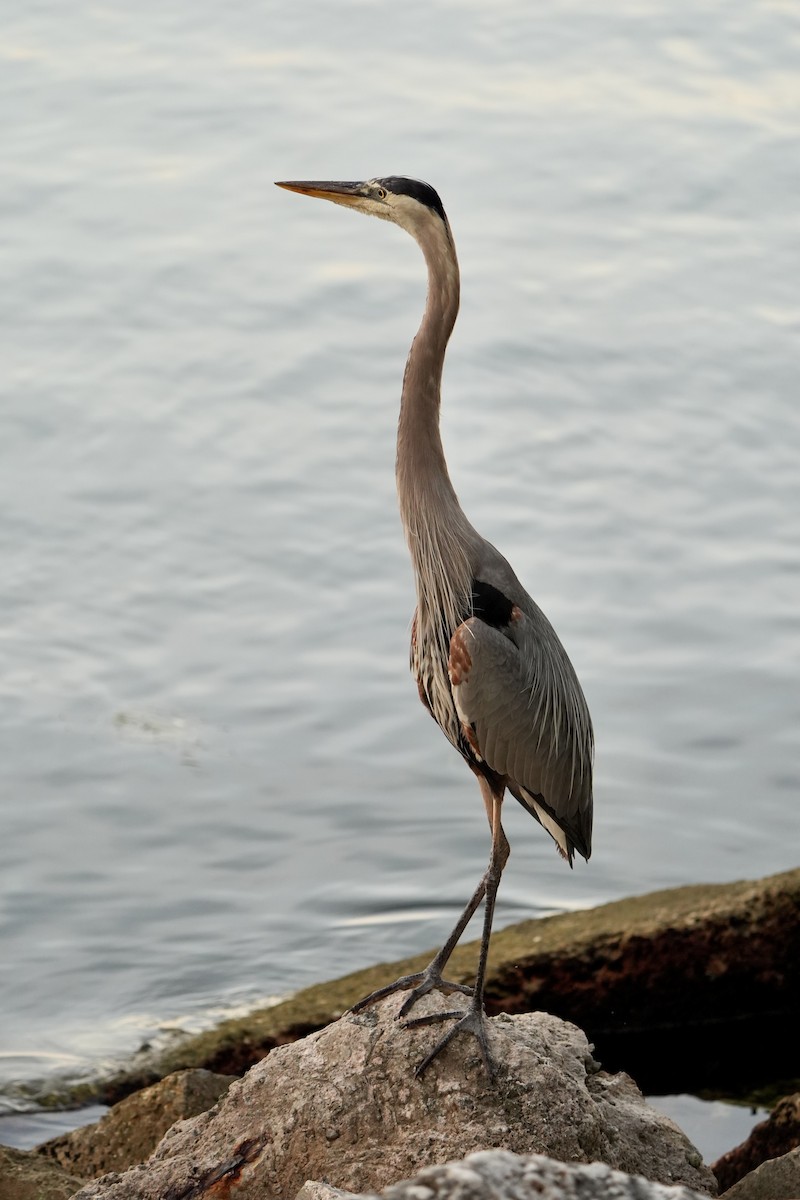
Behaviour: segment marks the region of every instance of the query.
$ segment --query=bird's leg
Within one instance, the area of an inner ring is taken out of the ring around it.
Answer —
[[[415,1074],[420,1077],[432,1062],[459,1032],[469,1032],[476,1038],[484,1065],[490,1078],[495,1074],[489,1049],[483,1000],[488,955],[496,897],[502,873],[510,852],[509,845],[501,824],[502,790],[494,790],[488,781],[480,778],[481,788],[492,828],[492,846],[489,866],[482,882],[485,893],[485,910],[478,970],[469,1006],[465,1012],[446,1012],[418,1018],[406,1022],[406,1027],[416,1027],[454,1018],[455,1023],[416,1069]]]
[[[398,1017],[403,1018],[420,998],[436,988],[449,992],[457,991],[470,996],[473,989],[465,985],[444,979],[442,973],[465,929],[484,897],[489,873],[487,870],[470,900],[464,909],[446,942],[423,971],[401,977],[392,983],[374,991],[352,1006],[350,1011],[356,1013],[398,991],[410,989],[410,993],[399,1010]]]

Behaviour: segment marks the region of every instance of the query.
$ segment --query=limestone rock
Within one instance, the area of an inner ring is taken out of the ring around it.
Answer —
[[[354,1200],[355,1194],[322,1181],[308,1180],[296,1195],[295,1200]]]
[[[93,1178],[111,1171],[121,1171],[148,1158],[169,1128],[178,1120],[195,1116],[206,1111],[226,1092],[235,1077],[219,1075],[203,1070],[184,1070],[168,1076],[157,1084],[135,1093],[118,1103],[96,1123],[54,1138],[37,1147],[38,1153],[54,1160],[63,1168],[85,1178]]]
[[[714,1163],[712,1167],[721,1191],[728,1189],[766,1160],[781,1156],[800,1146],[800,1092],[783,1098],[766,1119],[755,1126],[746,1140],[738,1146],[729,1151]]]
[[[382,1194],[384,1200],[473,1200],[703,1200],[702,1194],[682,1186],[667,1186],[618,1172],[601,1163],[588,1165],[566,1164],[541,1156],[518,1156],[509,1152],[496,1150],[476,1153],[461,1161],[428,1168],[412,1179],[387,1188]]]
[[[3,1200],[67,1200],[80,1189],[85,1180],[66,1172],[54,1162],[47,1161],[33,1151],[26,1151],[0,1146],[0,1195]]]
[[[441,1025],[408,1029],[394,1018],[404,997],[395,995],[357,1017],[351,1014],[316,1034],[275,1050],[235,1083],[212,1112],[173,1126],[147,1164],[88,1185],[80,1193],[81,1200],[161,1200],[166,1195],[190,1194],[197,1200],[235,1181],[237,1200],[291,1199],[310,1177],[353,1191],[376,1191],[427,1166],[495,1146],[518,1153],[543,1153],[562,1161],[599,1162],[664,1183],[679,1183],[714,1195],[716,1181],[689,1140],[673,1122],[647,1105],[630,1077],[600,1072],[581,1030],[545,1013],[495,1017],[490,1024],[490,1039],[499,1074],[494,1084],[487,1079],[472,1038],[458,1036],[419,1081],[412,1070],[441,1035]],[[417,1003],[415,1015],[447,1011],[453,1000],[434,992]]]
[[[724,1193],[722,1200],[798,1200],[800,1196],[800,1147],[784,1155],[766,1161]]]

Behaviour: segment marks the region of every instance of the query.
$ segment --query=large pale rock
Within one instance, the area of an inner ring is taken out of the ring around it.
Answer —
[[[489,1033],[499,1075],[493,1084],[486,1078],[473,1038],[458,1036],[419,1081],[412,1070],[442,1034],[441,1025],[407,1029],[394,1018],[403,997],[393,996],[361,1015],[348,1015],[317,1034],[273,1051],[232,1087],[212,1112],[174,1126],[147,1164],[88,1185],[79,1194],[82,1200],[157,1200],[167,1195],[190,1194],[196,1200],[235,1183],[236,1200],[290,1200],[308,1179],[320,1179],[353,1191],[374,1191],[413,1174],[423,1167],[495,1146],[519,1153],[544,1153],[561,1161],[599,1162],[664,1183],[680,1183],[714,1195],[716,1182],[687,1138],[673,1122],[647,1105],[629,1077],[599,1071],[582,1031],[545,1013],[495,1017]],[[452,1000],[435,993],[418,1002],[414,1015],[446,1011]]]
[[[235,1077],[219,1075],[205,1070],[186,1070],[172,1074],[153,1086],[137,1092],[118,1103],[96,1123],[78,1129],[50,1140],[37,1147],[38,1153],[55,1160],[62,1168],[85,1178],[93,1178],[111,1171],[122,1171],[148,1158],[169,1128],[178,1120],[197,1115],[209,1109],[229,1087]]]
[[[800,1148],[796,1148],[788,1153],[779,1157],[767,1160],[724,1193],[723,1200],[800,1200]]]
[[[495,1150],[475,1153],[460,1161],[427,1168],[411,1179],[389,1187],[381,1194],[384,1200],[704,1200],[702,1194],[681,1186],[667,1186],[624,1174],[599,1163],[588,1165],[564,1164],[542,1156],[518,1156],[506,1151]],[[369,1200],[338,1191],[322,1183],[308,1182],[295,1200]]]
[[[65,1171],[55,1163],[43,1158],[34,1152],[0,1146],[0,1197],[4,1200],[67,1200],[79,1190],[85,1180]]]

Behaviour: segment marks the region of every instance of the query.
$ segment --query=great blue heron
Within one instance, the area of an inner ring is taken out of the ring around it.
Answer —
[[[353,1006],[356,1012],[399,989],[411,989],[397,1016],[404,1018],[418,999],[435,988],[470,996],[466,1010],[408,1020],[408,1026],[452,1019],[453,1025],[416,1069],[419,1076],[460,1030],[474,1034],[489,1076],[493,1073],[483,1002],[486,968],[496,894],[510,848],[501,824],[501,806],[506,789],[541,823],[571,866],[575,850],[588,860],[591,851],[593,730],[587,705],[573,666],[547,618],[521,585],[506,559],[472,527],[462,510],[448,474],[439,429],[440,388],[445,352],[459,309],[459,269],[452,234],[439,195],[429,184],[395,175],[362,182],[281,182],[278,187],[320,198],[399,224],[419,242],[428,268],[428,290],[424,317],[409,354],[403,381],[397,441],[396,478],[402,520],[414,568],[417,602],[411,633],[411,664],[423,704],[477,777],[491,829],[491,853],[487,869],[447,941],[425,969],[378,990]],[[443,979],[442,973],[465,928],[485,897],[485,910],[479,962],[474,988]]]

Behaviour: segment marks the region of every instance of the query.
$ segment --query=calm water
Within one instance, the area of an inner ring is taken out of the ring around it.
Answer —
[[[798,378],[800,243],[800,19],[793,4],[595,3],[296,3],[61,6],[49,1],[6,15],[0,40],[3,153],[0,333],[3,360],[0,585],[2,754],[0,1103],[13,1108],[18,1083],[92,1072],[169,1028],[190,1027],[329,976],[437,944],[473,887],[489,851],[478,788],[421,708],[406,666],[413,588],[393,492],[394,433],[402,365],[425,298],[420,252],[399,230],[273,189],[273,179],[411,173],[439,187],[460,247],[464,297],[446,372],[444,434],[454,480],[469,516],[506,554],[561,633],[585,686],[598,733],[595,855],[570,873],[522,809],[507,812],[513,855],[501,890],[498,924],[680,883],[759,876],[798,865],[800,501]]]

